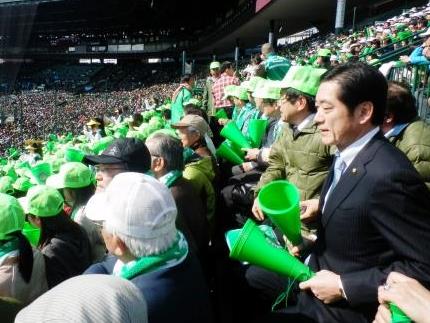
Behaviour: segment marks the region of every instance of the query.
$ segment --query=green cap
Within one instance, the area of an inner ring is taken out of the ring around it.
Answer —
[[[9,176],[3,176],[1,177],[0,178],[0,193],[9,194],[13,194],[14,190],[13,187],[14,179]]]
[[[92,182],[92,173],[90,169],[82,163],[78,162],[69,162],[61,166],[59,173],[60,174],[52,175],[47,179],[46,184],[57,189],[68,188],[80,188],[89,186]]]
[[[93,144],[92,149],[95,154],[98,154],[105,150],[114,140],[115,138],[111,136],[108,136],[101,139]]]
[[[228,85],[224,87],[224,93],[223,100],[226,100],[228,97],[233,96],[234,96],[236,89],[237,86],[235,85]]]
[[[25,216],[24,212],[20,204],[17,199],[11,196],[6,194],[0,193],[0,240],[9,240],[8,234],[18,231],[22,230],[23,226],[24,226]]]
[[[267,99],[271,99],[278,100],[280,97],[280,92],[281,88],[279,86],[279,82],[267,80],[263,85],[259,87],[254,91],[253,96],[256,98]]]
[[[31,179],[32,183],[37,184],[45,184],[47,178],[52,174],[52,170],[51,165],[47,162],[42,162],[34,166],[31,170],[32,177]]]
[[[253,77],[251,77],[248,84],[247,85],[247,89],[249,92],[253,92],[258,88],[262,86],[266,81],[267,80],[261,77],[255,76]]]
[[[331,51],[329,49],[323,48],[324,49],[320,49],[318,52],[317,56],[322,57],[330,57],[331,55]]]
[[[9,156],[8,157],[9,159],[18,158],[20,155],[20,153],[17,148],[13,147],[10,147],[7,151]]]
[[[395,25],[397,31],[401,31],[405,29],[406,29],[407,25],[403,23],[399,23]]]
[[[59,172],[61,165],[63,165],[65,162],[66,161],[62,158],[51,158],[47,160],[46,161],[51,165],[52,173],[54,173],[55,174]]]
[[[58,138],[56,134],[52,134],[52,133],[48,135],[48,140],[50,141],[54,141],[54,142],[58,141]]]
[[[18,162],[15,166],[16,171],[18,169],[31,169],[31,167],[28,161],[24,161],[19,163]]]
[[[31,183],[29,178],[25,177],[21,177],[17,179],[13,185],[13,188],[18,191],[25,192],[27,192],[30,188],[34,186],[35,185]]]
[[[201,107],[202,103],[198,99],[192,98],[182,104],[184,105],[182,106],[186,106],[190,104],[195,105],[197,107]]]
[[[10,177],[14,180],[16,180],[18,177],[17,172],[16,174],[15,168],[13,164],[14,163],[7,163],[9,164],[3,167],[3,171],[5,174],[6,175]]]
[[[234,91],[234,92],[233,96],[241,100],[248,100],[248,96],[247,89],[243,87],[239,86],[237,86]]]
[[[248,90],[250,86],[250,81],[248,80],[243,81],[240,85],[241,87],[246,89],[248,92]]]
[[[320,83],[321,76],[328,70],[320,68],[315,68],[311,66],[292,66],[287,73],[282,81],[279,82],[279,86],[282,88],[292,88],[315,97],[318,90]]]
[[[215,62],[211,62],[210,67],[210,69],[217,69],[217,68],[219,69],[221,67],[220,62],[214,61]]]
[[[65,155],[64,157],[66,161],[71,162],[81,162],[85,156],[85,153],[82,151],[74,147],[67,147],[65,151]]]
[[[29,189],[27,193],[26,197],[20,198],[19,201],[26,214],[31,214],[40,217],[49,217],[58,215],[62,211],[63,207],[64,200],[62,196],[58,190],[54,188],[44,185],[38,185]]]

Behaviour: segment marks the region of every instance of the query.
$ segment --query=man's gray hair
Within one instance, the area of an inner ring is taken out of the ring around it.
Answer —
[[[264,43],[266,44],[263,44],[261,49],[261,53],[266,55],[270,53],[274,52],[273,46],[269,43]]]
[[[157,237],[153,239],[141,239],[132,237],[118,232],[113,228],[106,226],[105,230],[113,235],[117,236],[127,247],[130,252],[133,256],[138,258],[147,256],[156,255],[164,252],[170,248],[175,243],[177,235],[177,230],[172,230],[172,231]]]
[[[166,167],[166,171],[178,170],[182,171],[184,168],[183,153],[183,149],[182,144],[179,139],[174,138],[168,134],[158,133],[149,138],[146,142],[148,148],[152,156],[162,157],[165,161]]]

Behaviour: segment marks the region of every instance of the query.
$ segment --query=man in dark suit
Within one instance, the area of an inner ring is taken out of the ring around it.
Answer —
[[[337,146],[336,158],[323,188],[319,203],[319,224],[318,237],[308,263],[316,275],[306,282],[301,283],[297,306],[286,310],[289,318],[298,313],[313,321],[322,322],[367,322],[373,320],[378,306],[377,294],[378,286],[384,283],[389,273],[393,271],[401,272],[416,279],[426,286],[430,287],[430,195],[423,181],[405,155],[387,141],[378,129],[384,118],[387,89],[386,79],[378,71],[362,63],[350,63],[335,68],[324,75],[316,99],[318,111],[315,120],[321,133],[323,144]]]

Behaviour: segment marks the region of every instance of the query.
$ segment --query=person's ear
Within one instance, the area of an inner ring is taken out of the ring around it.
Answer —
[[[28,215],[28,219],[32,225],[37,226],[35,227],[41,228],[42,224],[42,222],[40,218],[36,216],[32,215]]]
[[[114,248],[113,252],[116,256],[121,257],[129,253],[129,251],[126,245],[121,239],[114,235],[113,234],[112,240],[113,250]]]
[[[165,168],[166,164],[164,158],[160,157],[156,157],[153,162],[153,168],[154,172],[159,172],[163,170]]]
[[[360,103],[355,110],[355,113],[358,118],[360,124],[365,124],[369,122],[371,123],[371,120],[374,113],[374,108],[373,103],[369,101],[365,101],[365,102]]]
[[[295,106],[296,104],[297,111],[301,111],[305,109],[307,105],[307,101],[305,97],[303,96],[299,96],[299,98],[297,100]]]

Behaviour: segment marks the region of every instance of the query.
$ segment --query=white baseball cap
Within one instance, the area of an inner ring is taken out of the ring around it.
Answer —
[[[167,187],[154,178],[145,174],[132,172],[125,172],[115,176],[104,192],[97,193],[89,200],[85,209],[86,216],[93,221],[105,221],[106,228],[114,228],[117,232],[127,236],[143,240],[158,238],[165,235],[174,235],[176,228],[175,223],[177,212],[176,204],[170,191]]]

